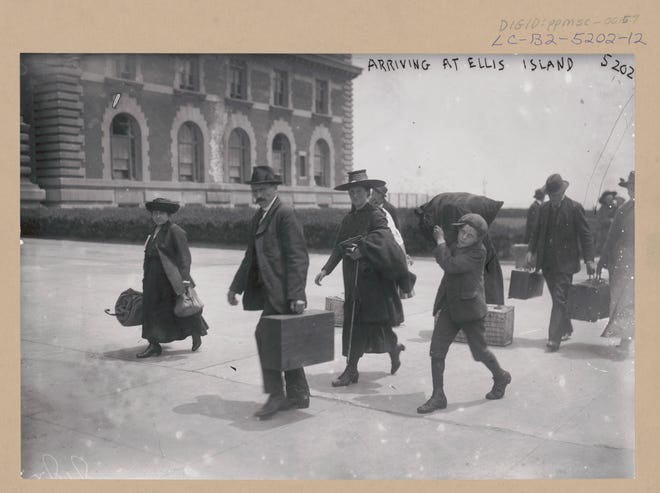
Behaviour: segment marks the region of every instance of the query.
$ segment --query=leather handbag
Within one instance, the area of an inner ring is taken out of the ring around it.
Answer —
[[[187,286],[182,294],[178,295],[174,307],[174,313],[176,317],[183,318],[201,314],[204,306],[201,300],[192,286]]]

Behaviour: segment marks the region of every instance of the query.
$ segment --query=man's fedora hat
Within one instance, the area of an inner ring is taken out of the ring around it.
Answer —
[[[469,225],[475,229],[480,237],[482,237],[486,235],[488,231],[488,225],[484,218],[480,215],[475,213],[469,213],[464,215],[460,218],[458,222],[451,224],[455,226],[461,227],[465,225]]]
[[[171,214],[175,213],[180,207],[179,203],[168,199],[159,197],[151,201],[145,203],[145,208],[151,212],[156,210],[165,212]]]
[[[609,195],[613,196],[612,197],[612,198],[616,197],[617,193],[616,191],[604,191],[601,195],[598,201],[600,204],[604,204],[605,202],[605,198]]]
[[[366,170],[358,170],[354,171],[348,172],[348,178],[350,180],[346,183],[338,185],[333,189],[341,191],[345,191],[355,186],[361,186],[367,188],[372,188],[385,186],[386,182],[381,180],[372,179],[368,179],[367,175]]]
[[[245,183],[252,185],[278,185],[283,183],[280,176],[275,174],[274,170],[268,166],[257,166],[253,168],[251,180],[250,180]]]
[[[629,185],[634,185],[635,183],[635,171],[631,171],[628,176],[628,180],[626,181],[622,178],[620,178],[619,185],[619,186],[623,187],[627,187]]]
[[[552,174],[547,178],[546,183],[544,187],[545,192],[548,194],[563,193],[568,187],[570,182],[563,180],[560,174]]]

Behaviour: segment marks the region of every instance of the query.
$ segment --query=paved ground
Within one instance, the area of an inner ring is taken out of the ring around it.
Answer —
[[[224,295],[243,252],[193,247],[193,272],[211,329],[198,353],[190,353],[190,340],[165,345],[162,357],[137,360],[134,355],[145,346],[138,327],[125,328],[103,312],[127,286],[140,289],[142,246],[25,239],[21,249],[21,358],[22,474],[24,478],[61,478],[354,479],[622,478],[634,476],[634,356],[621,356],[612,345],[617,342],[599,337],[605,321],[594,324],[575,322],[575,336],[556,353],[544,353],[550,305],[549,295],[526,301],[508,300],[515,308],[515,337],[512,346],[493,349],[503,365],[514,375],[504,400],[488,401],[483,397],[492,384],[487,369],[472,360],[466,344],[454,343],[448,357],[445,377],[449,408],[424,417],[416,414],[416,407],[425,401],[431,389],[428,350],[432,328],[430,309],[442,271],[429,259],[418,259],[412,270],[418,275],[417,297],[404,301],[406,323],[396,331],[407,347],[399,373],[391,377],[387,355],[368,355],[361,359],[359,384],[341,389],[332,388],[329,381],[345,367],[340,354],[340,330],[336,330],[335,361],[306,369],[313,397],[310,409],[282,412],[269,421],[258,421],[251,415],[264,401],[253,333],[258,314],[227,305]],[[325,297],[343,292],[340,270],[329,276],[320,289],[312,281],[326,257],[312,254],[308,290],[310,308],[323,308]],[[506,287],[512,266],[504,265]]]

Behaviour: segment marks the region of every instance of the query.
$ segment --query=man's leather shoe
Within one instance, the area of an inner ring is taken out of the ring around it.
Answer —
[[[547,350],[547,352],[554,352],[558,351],[559,347],[559,343],[550,341],[546,344]]]
[[[430,399],[425,403],[417,408],[417,412],[420,414],[424,414],[429,413],[435,410],[444,409],[447,407],[447,399],[444,392],[434,392]]]
[[[357,370],[347,367],[341,375],[337,379],[332,381],[332,386],[335,387],[347,386],[353,383],[358,383],[359,374]]]
[[[306,395],[287,396],[287,405],[289,409],[305,409],[309,407],[310,402],[310,398],[309,394],[304,394]]]
[[[159,356],[162,352],[162,347],[157,343],[150,343],[148,347],[143,352],[136,354],[136,358],[147,358],[153,356]]]
[[[279,411],[287,408],[287,401],[283,394],[270,394],[266,402],[259,411],[257,411],[253,416],[263,419],[267,418],[273,415]]]
[[[193,342],[192,347],[192,351],[195,352],[201,346],[202,342],[201,336],[198,334],[193,334],[192,337]]]
[[[492,400],[500,399],[504,396],[506,387],[511,381],[511,376],[509,372],[503,371],[501,375],[493,378],[494,382],[493,386],[490,392],[486,394],[486,398]]]
[[[391,374],[394,375],[401,365],[400,357],[400,353],[405,350],[405,346],[402,344],[398,344],[395,350],[390,354],[391,360]]]

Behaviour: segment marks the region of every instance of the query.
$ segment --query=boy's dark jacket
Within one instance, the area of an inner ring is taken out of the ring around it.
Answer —
[[[451,319],[457,323],[473,321],[483,318],[487,312],[487,306],[485,300],[483,271],[486,257],[486,249],[481,241],[470,246],[462,248],[454,247],[453,251],[444,244],[437,246],[434,252],[437,261],[444,270],[444,274],[436,298],[433,310],[434,315],[441,309],[448,309]]]

